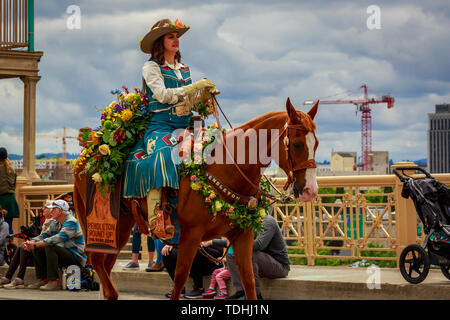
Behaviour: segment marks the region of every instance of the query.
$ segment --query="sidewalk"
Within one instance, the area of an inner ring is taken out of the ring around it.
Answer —
[[[417,285],[413,285],[406,282],[401,275],[399,269],[384,268],[380,269],[380,289],[369,289],[367,282],[370,276],[367,268],[339,267],[328,267],[292,266],[288,278],[278,279],[261,279],[261,291],[264,299],[284,300],[301,299],[320,299],[332,300],[341,299],[394,299],[401,300],[408,299],[435,300],[450,299],[450,281],[441,273],[440,269],[431,269],[425,281]],[[172,281],[166,272],[149,273],[145,272],[146,263],[140,263],[140,271],[122,271],[121,268],[129,261],[123,260],[117,262],[113,270],[113,276],[117,281],[119,290],[126,292],[159,293],[163,294],[172,288]],[[189,291],[192,287],[192,281],[190,278],[187,285]],[[210,277],[205,277],[204,286],[208,285]],[[235,292],[232,287],[230,293]],[[228,282],[229,287],[233,286]]]
[[[374,299],[391,300],[450,300],[450,281],[444,277],[439,269],[432,269],[424,282],[417,285],[413,285],[406,282],[401,275],[399,269],[379,269],[380,283],[380,288],[369,289],[367,282],[370,276],[367,268],[337,267],[324,267],[292,266],[288,278],[278,279],[261,279],[261,291],[264,299],[283,300],[328,300],[355,299],[370,300]],[[149,273],[144,271],[148,264],[143,261],[140,262],[140,270],[125,271],[121,268],[130,260],[118,260],[113,270],[113,278],[120,293],[124,294],[124,298],[128,295],[151,299],[165,299],[164,294],[172,289],[173,284],[167,272],[161,272]],[[28,267],[25,281],[29,283],[35,280],[34,268]],[[7,266],[2,266],[0,270],[0,277],[6,273]],[[190,278],[185,288],[192,290],[192,280]],[[204,277],[204,284],[205,288],[209,283],[210,277]],[[86,299],[95,299],[95,295],[86,293]],[[228,281],[230,294],[234,292],[231,283]]]

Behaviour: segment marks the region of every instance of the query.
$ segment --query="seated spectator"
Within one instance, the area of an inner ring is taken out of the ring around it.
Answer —
[[[67,267],[71,265],[76,265],[80,267],[84,267],[86,263],[86,256],[84,252],[85,242],[79,222],[76,219],[70,212],[68,203],[63,200],[56,200],[49,206],[54,220],[62,224],[62,226],[59,232],[55,232],[52,224],[50,225],[49,230],[30,241],[26,241],[23,246],[25,250],[33,250],[33,255],[36,274],[38,281],[26,288],[35,289],[39,288],[42,290],[55,290],[59,289],[59,278],[58,267]]]
[[[259,278],[282,278],[287,276],[290,270],[290,264],[287,249],[280,229],[277,222],[271,215],[267,214],[263,220],[263,229],[257,235],[253,243],[253,251],[252,260],[255,279],[255,285],[258,299],[262,299]],[[227,262],[231,275],[232,282],[236,292],[231,296],[225,299],[245,299],[245,293],[241,281],[237,265],[233,254],[227,254]]]
[[[6,261],[7,247],[9,232],[9,227],[8,222],[4,221],[4,217],[6,213],[6,210],[2,209],[1,205],[0,207],[0,266],[4,265]],[[1,281],[0,284],[1,286]]]
[[[203,276],[211,275],[214,270],[223,267],[222,262],[218,265],[214,263],[197,251],[197,253],[193,261],[190,272],[190,277],[193,277],[194,286],[192,291],[184,294],[184,297],[188,299],[195,299],[202,298],[202,294],[204,293],[203,280]],[[174,280],[175,270],[178,252],[177,248],[170,245],[165,245],[162,250],[163,262],[172,280]],[[226,246],[226,240],[218,239],[213,243],[208,241],[206,242],[201,242],[206,252],[215,258],[220,258],[223,254],[223,250]],[[170,241],[173,243],[178,243],[179,233],[175,233],[175,237]],[[171,293],[167,293],[166,297],[170,298]],[[181,292],[184,293],[185,289]]]
[[[12,289],[25,288],[24,282],[24,278],[27,266],[29,265],[29,260],[32,259],[32,253],[24,249],[23,246],[19,246],[14,254],[7,272],[4,277],[0,279],[0,284],[6,289]],[[42,214],[45,220],[42,226],[41,230],[41,234],[47,232],[52,221],[54,222],[53,227],[56,228],[55,232],[58,232],[61,227],[60,223],[52,219],[51,209],[47,208],[47,205],[51,205],[51,201],[47,200],[46,207],[44,206]],[[17,268],[19,268],[19,271],[15,279],[11,282],[12,277]]]
[[[210,284],[208,289],[202,294],[203,298],[225,299],[228,295],[227,287],[226,282],[231,276],[229,271],[227,267],[219,268],[213,271]],[[217,240],[210,240],[202,244],[205,246],[212,245],[214,241],[219,241]],[[219,292],[215,291],[216,283],[219,288]],[[230,246],[228,253],[232,252],[232,248]],[[229,245],[229,241],[227,240],[227,245]]]

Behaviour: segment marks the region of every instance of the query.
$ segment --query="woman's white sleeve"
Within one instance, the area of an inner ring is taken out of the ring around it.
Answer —
[[[182,100],[183,100],[185,94],[182,87],[178,88],[166,88],[165,86],[163,77],[160,68],[155,62],[151,61],[144,64],[143,69],[143,76],[148,86],[151,90],[155,99],[162,103],[175,104]]]

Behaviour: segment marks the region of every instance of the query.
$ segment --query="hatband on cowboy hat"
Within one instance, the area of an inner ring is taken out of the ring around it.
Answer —
[[[187,31],[191,28],[187,26],[177,19],[174,24],[168,19],[162,19],[155,23],[151,29],[144,37],[140,42],[140,47],[143,52],[150,54],[155,41],[166,34],[173,32],[177,32],[179,38],[181,36]]]

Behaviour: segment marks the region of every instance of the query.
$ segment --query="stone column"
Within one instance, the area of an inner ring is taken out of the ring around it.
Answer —
[[[36,84],[42,78],[39,76],[24,76],[19,78],[24,82],[24,113],[23,156],[23,170],[21,176],[25,177],[31,180],[40,180],[39,175],[36,173],[35,168],[36,128]]]

